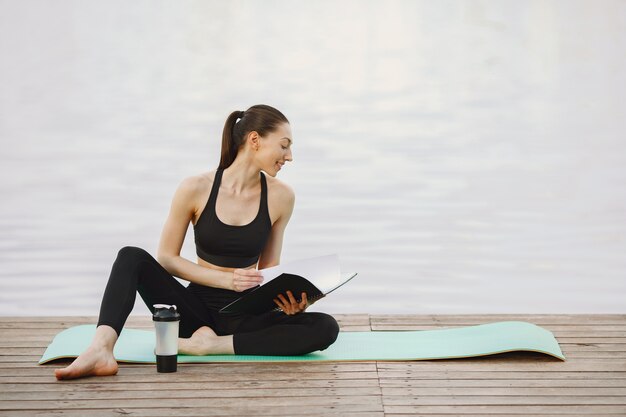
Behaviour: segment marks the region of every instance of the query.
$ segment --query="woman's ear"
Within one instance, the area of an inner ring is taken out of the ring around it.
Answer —
[[[258,150],[260,142],[260,138],[257,132],[253,131],[248,134],[248,140],[250,143],[253,150]]]

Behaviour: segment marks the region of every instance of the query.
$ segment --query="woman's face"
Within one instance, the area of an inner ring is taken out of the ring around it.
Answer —
[[[258,141],[258,148],[256,151],[256,157],[263,171],[274,177],[287,161],[292,161],[292,154],[291,150],[292,140],[292,135],[289,123],[283,123],[277,127],[275,131],[262,138]]]

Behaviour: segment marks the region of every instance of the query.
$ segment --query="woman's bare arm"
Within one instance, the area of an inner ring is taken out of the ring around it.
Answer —
[[[295,201],[295,195],[292,189],[285,184],[281,184],[278,188],[278,207],[281,212],[280,216],[274,223],[267,243],[261,255],[258,266],[259,270],[280,264],[280,255],[281,255],[284,232],[293,212]],[[278,294],[274,301],[277,306],[286,314],[291,315],[303,312],[314,303],[309,303],[307,299],[306,293],[299,294],[301,298],[298,302],[291,291],[286,291],[286,297],[282,294]]]
[[[202,179],[198,177],[191,177],[182,181],[174,195],[169,213],[161,234],[157,257],[158,262],[171,274],[191,282],[207,286],[229,289],[233,290],[233,272],[223,271],[207,268],[199,265],[180,256],[180,251],[189,225],[196,211],[195,199],[202,186]]]
[[[292,214],[295,202],[295,195],[292,189],[285,184],[276,184],[280,186],[272,191],[276,192],[277,198],[277,208],[280,214],[276,221],[273,223],[269,238],[260,256],[258,267],[259,270],[280,264],[280,259],[282,248],[284,232]]]

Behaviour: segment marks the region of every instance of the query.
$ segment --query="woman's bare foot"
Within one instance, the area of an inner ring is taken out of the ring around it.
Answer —
[[[118,364],[114,357],[112,352],[105,348],[90,347],[84,352],[67,367],[55,370],[55,375],[58,380],[69,379],[73,379],[81,377],[93,375],[97,376],[114,375],[118,372]]]
[[[115,375],[118,371],[118,365],[113,354],[113,349],[117,339],[117,332],[111,327],[106,325],[102,325],[97,327],[92,343],[89,348],[79,355],[69,366],[55,370],[55,375],[58,380],[67,379],[72,379],[92,375],[100,376],[111,375]]]
[[[221,354],[234,354],[232,335],[222,336],[218,336],[211,328],[204,326],[196,330],[189,339],[179,338],[179,353],[183,354],[196,355]]]

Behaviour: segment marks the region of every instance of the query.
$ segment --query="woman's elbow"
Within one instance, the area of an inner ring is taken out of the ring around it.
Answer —
[[[257,265],[257,269],[260,270],[268,268],[279,265],[280,261],[279,259],[266,260],[260,259]]]
[[[172,255],[163,253],[157,253],[157,260],[159,264],[169,272],[170,268],[168,267],[171,265],[171,261],[174,257]]]

